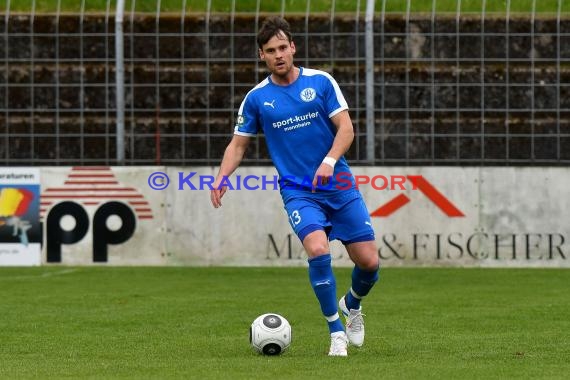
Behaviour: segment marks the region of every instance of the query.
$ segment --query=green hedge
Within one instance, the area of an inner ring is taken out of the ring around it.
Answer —
[[[78,12],[83,9],[89,12],[106,12],[108,8],[113,12],[116,6],[116,0],[10,0],[10,12],[28,12],[33,9],[37,12],[55,12],[59,10],[65,12]],[[410,11],[415,12],[432,12],[434,3],[437,12],[449,12],[456,13],[460,2],[461,13],[481,13],[483,8],[483,0],[410,0]],[[261,12],[280,12],[284,4],[285,12],[306,12],[308,0],[259,0]],[[335,6],[335,12],[356,12],[357,0],[309,0],[310,12],[330,12],[333,2]],[[562,2],[561,11],[566,14],[570,12],[570,2],[562,0],[534,0],[536,13],[556,13],[559,7],[557,3]],[[126,9],[129,13],[134,8],[138,12],[156,12],[159,0],[125,0]],[[408,0],[376,0],[375,11],[380,12],[384,6],[386,12],[406,12]],[[533,0],[511,0],[510,13],[530,13],[533,8]],[[485,0],[485,11],[489,13],[506,13],[507,0]],[[184,0],[160,0],[160,12],[181,12]],[[258,0],[235,0],[235,12],[256,12]],[[208,10],[208,0],[186,0],[186,12],[204,12]],[[232,1],[226,0],[211,0],[210,12],[227,12],[232,11]],[[364,12],[366,5],[366,0],[360,0],[360,11]],[[5,1],[0,8],[0,12],[5,12],[9,1]]]

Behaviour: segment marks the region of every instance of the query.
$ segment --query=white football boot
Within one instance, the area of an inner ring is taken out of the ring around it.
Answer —
[[[349,311],[346,305],[345,298],[344,295],[339,301],[339,307],[343,314],[345,318],[346,326],[346,334],[350,343],[355,346],[360,347],[364,344],[364,322],[363,318],[364,314],[361,313],[362,307],[356,310],[357,309],[350,309]]]
[[[336,332],[331,334],[331,343],[329,352],[328,356],[347,356],[347,352],[348,340],[346,333],[343,331],[339,331],[341,332]]]

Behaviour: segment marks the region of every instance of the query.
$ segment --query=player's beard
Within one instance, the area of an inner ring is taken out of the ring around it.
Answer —
[[[275,64],[272,71],[273,75],[274,75],[279,78],[284,79],[289,75],[293,67],[293,63],[292,61],[282,60],[283,63],[280,67],[277,62]]]

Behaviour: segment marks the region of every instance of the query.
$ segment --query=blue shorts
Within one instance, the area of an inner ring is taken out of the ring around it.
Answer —
[[[331,241],[337,239],[344,244],[375,240],[374,231],[372,227],[368,210],[359,191],[352,189],[344,191],[332,192],[288,191],[284,191],[282,195],[289,222],[296,234],[302,242],[308,234],[317,230],[324,230]]]

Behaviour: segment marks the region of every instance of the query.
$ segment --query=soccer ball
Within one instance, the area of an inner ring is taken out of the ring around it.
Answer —
[[[288,321],[281,315],[273,313],[268,313],[258,316],[253,322],[250,328],[250,342],[255,350],[265,355],[278,355],[284,351],[291,344],[291,327]]]

